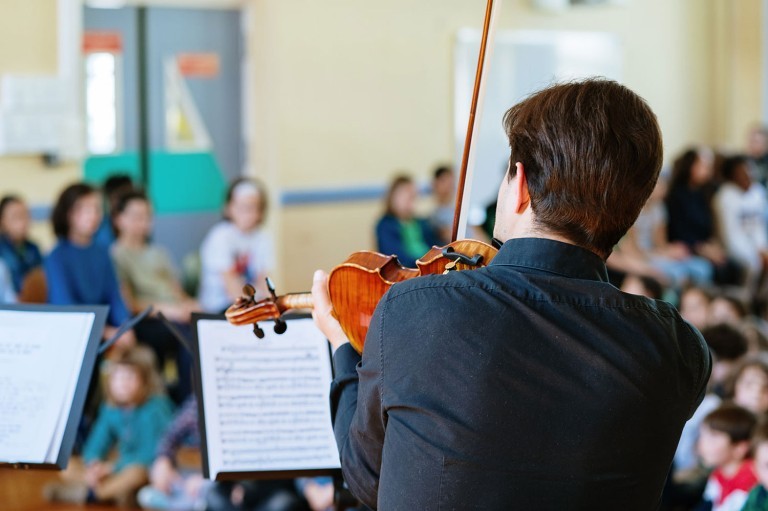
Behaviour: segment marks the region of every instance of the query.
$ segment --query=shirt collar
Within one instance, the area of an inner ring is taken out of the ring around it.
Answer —
[[[604,260],[591,251],[575,245],[544,238],[515,238],[507,241],[503,244],[498,253],[488,266],[513,266],[552,273],[572,278],[603,281],[608,282],[607,272]]]

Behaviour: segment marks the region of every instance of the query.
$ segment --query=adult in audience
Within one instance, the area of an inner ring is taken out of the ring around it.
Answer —
[[[714,180],[713,153],[709,148],[700,147],[687,150],[674,161],[670,189],[665,201],[668,213],[668,238],[671,243],[683,243],[691,253],[705,258],[713,264],[714,270],[713,279],[720,284],[740,284],[742,280],[741,271],[737,264],[729,260],[723,246],[716,236],[715,217],[711,207],[711,199],[716,187]]]
[[[435,245],[440,245],[440,240],[428,221],[416,216],[416,201],[418,193],[415,184],[410,176],[400,174],[391,183],[385,198],[385,213],[378,221],[375,229],[378,251],[386,255],[396,255],[403,266],[410,267],[416,267],[416,260],[425,255],[430,248]]]
[[[455,173],[452,167],[445,165],[441,165],[434,171],[432,183],[432,192],[436,206],[429,219],[431,227],[439,239],[441,244],[445,245],[451,241],[452,230],[454,217],[456,186],[456,178]]]
[[[721,169],[721,174],[724,181],[714,198],[714,206],[720,238],[723,242],[727,254],[744,269],[747,287],[754,293],[759,290],[759,284],[763,277],[768,260],[768,225],[765,218],[768,213],[768,198],[765,187],[751,180],[748,159],[743,156],[734,156],[725,159]]]

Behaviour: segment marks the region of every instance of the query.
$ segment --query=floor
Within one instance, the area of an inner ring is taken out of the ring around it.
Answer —
[[[45,502],[42,497],[42,489],[47,483],[57,481],[59,476],[57,472],[47,471],[20,471],[8,469],[0,469],[0,510],[7,511],[116,511],[116,507],[90,505],[84,506],[65,504],[53,504]]]

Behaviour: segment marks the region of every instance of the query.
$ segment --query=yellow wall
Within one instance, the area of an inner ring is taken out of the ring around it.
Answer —
[[[461,27],[481,25],[485,4],[483,0],[391,0],[387,2],[361,2],[357,0],[252,0],[249,4],[249,63],[252,75],[249,147],[253,172],[266,180],[275,194],[283,189],[332,187],[384,183],[398,169],[407,169],[424,181],[436,162],[451,160],[453,154],[452,55],[455,33]],[[498,29],[556,29],[612,32],[621,36],[624,52],[624,82],[647,99],[659,117],[665,139],[667,160],[691,143],[739,144],[751,113],[760,114],[760,0],[649,0],[629,2],[625,7],[580,8],[554,14],[531,10],[529,1],[505,1]],[[272,227],[277,231],[285,288],[307,289],[313,268],[330,268],[343,260],[350,251],[371,247],[372,227],[381,206],[376,201],[354,204],[290,207],[273,215]],[[716,81],[725,66],[744,79],[740,84],[726,87]]]
[[[57,70],[57,0],[3,0],[0,4],[0,60],[0,73],[40,73],[55,74]]]
[[[727,150],[737,150],[743,147],[748,127],[760,120],[762,109],[762,92],[764,85],[762,81],[763,19],[762,4],[761,0],[753,0],[733,2],[729,0],[714,0],[714,40],[716,51],[716,64],[712,70],[715,87],[711,103],[715,106],[716,141],[718,145]]]
[[[246,120],[251,171],[266,180],[274,196],[285,190],[383,184],[398,170],[408,170],[424,181],[435,164],[453,159],[453,48],[456,31],[464,26],[480,27],[485,0],[392,0],[385,2],[350,0],[244,0],[248,38],[246,62],[250,81]],[[559,29],[614,32],[622,38],[624,53],[624,82],[645,97],[657,113],[664,133],[668,160],[690,143],[701,142],[735,149],[741,147],[746,127],[761,113],[762,19],[761,0],[648,0],[628,2],[626,7],[579,8],[555,14],[534,11],[527,0],[505,0],[498,29]],[[281,289],[306,290],[314,267],[331,268],[353,250],[372,247],[372,226],[381,208],[377,201],[272,209],[270,227],[276,233],[281,264],[276,278]],[[56,73],[56,0],[3,0],[0,4],[0,73]],[[34,203],[51,203],[64,184],[80,177],[77,163],[47,170],[36,157],[0,157],[0,192],[15,191],[27,196]]]
[[[58,71],[57,14],[57,0],[1,0],[0,5],[0,74],[29,74],[56,75]],[[0,156],[0,195],[11,193],[20,194],[32,204],[51,204],[62,188],[80,177],[79,163],[69,162],[55,168],[49,168],[44,165],[40,156]],[[45,221],[33,225],[32,236],[45,247],[51,247],[53,240],[53,234]]]

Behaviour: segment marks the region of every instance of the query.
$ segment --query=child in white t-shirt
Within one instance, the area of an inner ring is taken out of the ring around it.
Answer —
[[[266,296],[267,291],[265,279],[274,267],[274,252],[271,237],[263,230],[262,226],[267,206],[267,199],[265,189],[258,181],[248,178],[240,178],[232,183],[227,194],[223,220],[212,227],[206,236],[201,247],[201,275],[199,301],[204,310],[210,312],[222,312],[241,296],[243,286],[248,282],[257,289],[257,298]]]

